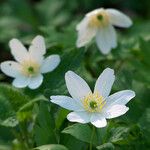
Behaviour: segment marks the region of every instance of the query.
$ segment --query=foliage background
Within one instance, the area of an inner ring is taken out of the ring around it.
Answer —
[[[136,150],[141,149],[146,150],[150,149],[150,103],[149,99],[150,95],[150,22],[150,0],[72,0],[0,0],[0,62],[7,60],[12,59],[8,45],[9,40],[15,37],[21,40],[28,47],[32,38],[40,33],[45,37],[47,48],[47,55],[55,53],[60,54],[62,60],[60,66],[53,72],[45,75],[44,82],[39,89],[32,91],[28,89],[16,89],[11,86],[11,79],[0,73],[0,150],[28,150],[43,145],[50,145],[38,148],[41,150],[67,150],[65,149],[74,150],[84,150],[89,149],[89,143],[93,144],[93,149],[99,149]],[[110,120],[107,127],[100,129],[96,129],[93,140],[91,141],[91,135],[92,129],[91,125],[72,124],[66,120],[67,110],[58,107],[48,101],[50,95],[55,94],[68,94],[66,88],[64,80],[64,75],[66,71],[71,69],[87,80],[91,87],[93,87],[96,79],[105,67],[115,68],[117,78],[113,87],[113,92],[125,89],[133,89],[136,93],[136,97],[127,105],[131,108],[127,114],[118,118]],[[133,19],[134,25],[129,29],[118,29],[118,47],[111,52],[108,56],[103,56],[98,50],[95,43],[91,43],[87,49],[76,49],[75,44],[77,36],[75,29],[76,24],[81,20],[86,13],[98,7],[113,8],[119,9],[129,15]]]

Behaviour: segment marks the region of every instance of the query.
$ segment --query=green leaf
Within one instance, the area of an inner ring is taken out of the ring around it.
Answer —
[[[68,150],[65,146],[57,144],[52,144],[50,145],[46,145],[40,146],[34,149],[37,150]]]
[[[61,108],[57,111],[55,122],[57,130],[58,129],[60,128],[66,118],[67,114],[68,114],[68,110]]]
[[[126,127],[121,127],[113,128],[111,129],[112,133],[112,137],[108,140],[111,142],[115,144],[121,145],[125,145],[130,143],[136,140],[140,137],[141,132],[139,127],[136,125],[132,125],[134,126]]]
[[[31,107],[33,107],[34,103],[38,102],[39,101],[46,101],[46,98],[42,96],[40,96],[32,100],[26,95],[22,93],[22,91],[8,85],[4,84],[0,84],[0,113],[1,111],[0,118],[0,125],[10,127],[14,127],[19,123],[17,122],[22,121],[28,117],[29,117],[29,112],[32,111]],[[31,112],[30,115],[32,114]]]
[[[18,111],[23,111],[31,108],[32,105],[33,107],[34,103],[41,101],[49,102],[45,97],[41,95],[42,96],[39,96],[33,99],[21,107]]]
[[[4,145],[0,145],[0,150],[12,150],[10,146]]]
[[[143,130],[144,136],[148,136],[146,137],[149,138],[150,132],[150,127],[149,129],[150,121],[150,108],[147,108],[143,113],[142,117],[140,117],[139,122],[139,124],[142,130]]]
[[[82,141],[90,143],[91,141],[92,130],[89,125],[85,124],[81,124],[77,123],[73,125],[66,128],[62,131],[62,133],[69,134]],[[95,133],[95,135],[93,139],[92,142],[95,146],[97,143],[97,138]]]
[[[30,101],[30,98],[26,95],[21,92],[22,91],[15,88],[5,84],[0,84],[0,93],[1,97],[5,98],[9,102],[11,106],[14,111],[18,111],[20,107],[24,105],[25,104]]]
[[[150,40],[145,40],[141,38],[139,44],[141,45],[139,47],[141,51],[142,57],[142,61],[146,63],[145,64],[150,66],[150,60],[149,62],[150,53],[149,49],[150,45]]]
[[[43,145],[51,143],[56,143],[55,126],[55,124],[53,116],[50,112],[50,104],[49,106],[46,102],[46,104],[42,102],[41,102],[39,106],[39,111],[36,122],[34,129],[35,129],[34,132],[35,132],[34,135],[35,133],[34,139],[36,143],[37,146]]]
[[[60,143],[64,145],[70,150],[76,150],[77,148],[78,145],[78,150],[83,150],[87,148],[87,143],[83,142],[84,141],[79,140],[76,138],[68,134],[61,134],[60,141],[62,142]]]
[[[18,90],[10,86],[4,84],[0,84],[0,113],[1,111],[0,118],[0,124],[4,126],[13,127],[17,125],[18,123],[18,121],[16,117],[16,113],[19,109],[22,106],[30,100],[29,97],[28,97],[22,93]]]
[[[24,0],[20,1],[16,0],[11,0],[10,3],[13,13],[16,17],[17,19],[17,17],[24,22],[24,24],[28,23],[30,25],[34,27],[36,27],[36,26],[38,22],[37,23],[37,18],[35,14],[33,12],[32,7],[28,1]],[[17,6],[19,5],[20,7]]]
[[[18,19],[14,17],[8,16],[1,16],[0,26],[0,30],[1,34],[0,35],[0,41],[5,43],[5,42],[9,40],[13,37],[17,37],[19,34],[19,30],[18,32],[17,27],[20,23]],[[11,27],[10,25],[11,23]]]
[[[150,40],[145,40],[141,38],[139,40],[139,51],[138,49],[136,56],[135,54],[135,59],[132,60],[132,64],[134,68],[136,71],[134,77],[135,75],[136,80],[137,80],[145,84],[145,85],[149,85],[150,83],[150,75],[149,77],[150,72],[149,67],[150,69],[150,60],[149,62],[150,54],[149,48],[150,46]]]
[[[105,143],[101,145],[96,147],[98,150],[114,150],[115,148],[115,146],[111,143]]]
[[[11,127],[15,127],[18,123],[18,121],[16,117],[14,116],[12,117],[10,117],[6,119],[5,120],[0,122],[0,123],[2,126]]]

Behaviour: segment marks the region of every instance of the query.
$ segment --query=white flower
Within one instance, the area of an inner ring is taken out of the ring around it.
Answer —
[[[96,37],[96,42],[98,47],[103,54],[108,54],[113,47],[114,49],[117,45],[117,39],[115,30],[113,26],[113,25],[115,26],[127,28],[131,26],[132,24],[132,22],[130,18],[124,14],[117,10],[113,9],[106,9],[100,8],[88,13],[84,18],[77,26],[76,28],[78,32],[78,36],[77,43],[76,42],[77,47],[81,47],[86,45],[88,43],[95,37]]]
[[[22,88],[27,86],[31,89],[35,89],[39,87],[42,84],[43,80],[43,75],[41,74],[53,71],[58,65],[60,63],[60,59],[59,55],[51,55],[44,59],[44,56],[46,52],[46,49],[44,39],[42,36],[36,36],[33,40],[30,47],[28,51],[18,39],[12,39],[9,43],[10,49],[11,47],[11,52],[15,59],[16,59],[16,63],[15,61],[6,61],[0,64],[1,70],[7,75],[16,79],[13,80],[13,84],[15,87]]]
[[[93,94],[92,92],[88,85],[83,79],[73,72],[72,71],[68,71],[65,76],[66,84],[69,92],[72,97],[73,98],[66,96],[51,96],[51,102],[57,104],[62,107],[69,110],[74,111],[67,115],[67,119],[72,122],[87,123],[91,122],[93,125],[99,128],[101,127],[105,127],[107,124],[106,119],[114,118],[122,115],[126,113],[129,109],[129,108],[125,106],[135,95],[134,91],[128,90],[123,90],[109,96],[111,89],[115,79],[114,72],[115,71],[109,68],[106,68],[102,73],[97,80],[95,86]]]

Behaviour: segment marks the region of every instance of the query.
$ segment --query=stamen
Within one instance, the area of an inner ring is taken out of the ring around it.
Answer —
[[[86,111],[91,112],[100,112],[104,106],[106,102],[104,100],[102,96],[98,94],[100,93],[96,92],[93,94],[91,93],[84,98],[82,102],[83,102],[84,107]]]

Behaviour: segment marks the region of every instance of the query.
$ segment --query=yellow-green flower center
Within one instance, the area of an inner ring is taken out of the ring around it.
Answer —
[[[83,102],[83,105],[86,111],[91,112],[100,112],[105,104],[105,102],[102,96],[97,93],[92,94],[91,92],[90,94],[89,94],[84,98],[82,102]]]
[[[88,23],[89,27],[95,28],[99,28],[107,26],[109,23],[109,17],[108,13],[104,10],[102,10],[98,13],[90,16],[89,21],[89,25]]]
[[[89,104],[91,109],[93,109],[93,110],[97,108],[98,107],[97,102],[93,100],[93,102],[92,100]]]
[[[97,19],[100,21],[104,20],[103,19],[103,15],[102,14],[98,14],[100,15],[97,15]]]
[[[21,66],[21,73],[26,76],[28,77],[32,77],[37,75],[40,71],[40,66],[36,61],[32,60],[27,60],[21,63],[22,68]]]
[[[34,73],[34,69],[31,65],[28,69],[28,72],[33,73]]]

